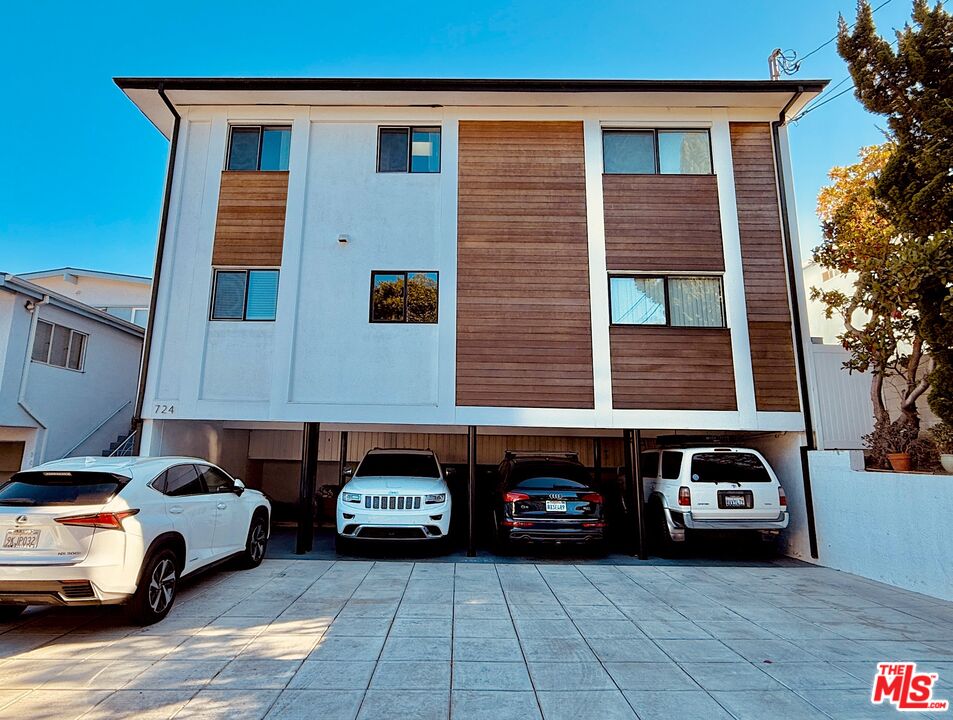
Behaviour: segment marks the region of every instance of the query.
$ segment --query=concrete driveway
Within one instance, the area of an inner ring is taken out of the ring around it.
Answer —
[[[0,718],[198,718],[421,719],[456,718],[578,720],[628,718],[782,719],[880,717],[900,713],[868,702],[876,661],[913,661],[941,676],[936,697],[953,699],[953,605],[818,567],[642,565],[358,562],[271,559],[252,572],[217,571],[190,584],[165,622],[143,629],[125,626],[117,610],[32,610],[15,625],[0,625]]]

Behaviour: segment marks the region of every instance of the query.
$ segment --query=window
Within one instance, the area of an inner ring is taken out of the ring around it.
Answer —
[[[31,356],[32,361],[82,372],[84,365],[87,335],[64,326],[38,319]]]
[[[358,468],[355,477],[412,477],[439,478],[440,474],[433,455],[421,453],[367,453]]]
[[[235,487],[233,480],[217,468],[209,466],[196,466],[200,476],[203,481],[208,492],[212,493],[233,492]]]
[[[199,475],[193,465],[181,465],[168,469],[163,478],[155,483],[156,488],[165,494],[174,497],[205,494],[205,488]]]
[[[604,172],[608,174],[712,174],[712,164],[709,132],[705,130],[636,130],[608,129],[603,131]]]
[[[679,477],[683,453],[680,451],[665,451],[662,453],[661,468],[661,475],[663,479],[678,479]]]
[[[279,271],[274,269],[262,269],[258,270],[214,270],[211,320],[217,320],[273,321],[276,317],[276,312]]]
[[[112,499],[128,482],[128,478],[104,472],[55,472],[27,471],[14,474],[8,483],[0,484],[0,506],[46,506],[101,505]]]
[[[378,172],[383,173],[399,172],[424,173],[438,173],[440,169],[440,144],[441,136],[439,127],[380,127],[379,132],[378,163]]]
[[[610,276],[610,316],[612,325],[667,325],[679,327],[725,327],[721,278],[709,276],[697,277],[675,276],[668,277],[648,276]]]
[[[641,453],[640,463],[641,467],[641,474],[643,478],[655,478],[658,476],[659,464],[659,453],[655,451],[651,451]]]
[[[291,127],[251,126],[232,126],[230,133],[229,149],[226,167],[228,171],[287,171],[289,166]]]
[[[751,453],[737,452],[696,453],[692,458],[691,471],[691,478],[693,482],[729,482],[736,483],[771,482],[771,478],[764,465],[758,457]]]
[[[371,293],[370,322],[436,323],[438,315],[438,273],[421,271],[377,271],[371,273]]]
[[[144,328],[147,326],[149,308],[132,308],[132,322],[137,325]]]

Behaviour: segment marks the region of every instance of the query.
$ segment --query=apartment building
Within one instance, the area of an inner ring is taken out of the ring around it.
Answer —
[[[432,447],[445,463],[468,464],[471,499],[476,465],[497,463],[505,449],[576,449],[591,466],[623,466],[631,489],[637,444],[674,431],[741,438],[767,452],[795,501],[803,496],[798,448],[810,440],[810,415],[804,401],[806,326],[786,122],[823,89],[825,81],[725,81],[121,78],[115,82],[172,144],[140,398],[142,454],[190,453],[208,457],[301,511],[306,525],[315,482],[338,482],[340,467],[374,445]],[[806,532],[803,504],[792,513],[792,534]]]

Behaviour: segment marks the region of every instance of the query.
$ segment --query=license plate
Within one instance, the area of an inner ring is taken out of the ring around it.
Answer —
[[[565,501],[546,501],[546,512],[566,512],[567,506]]]
[[[725,495],[723,499],[725,508],[746,508],[747,504],[745,496],[741,495]]]
[[[30,529],[15,529],[6,531],[2,547],[4,549],[14,549],[18,550],[29,549],[36,549],[38,545],[40,530]]]

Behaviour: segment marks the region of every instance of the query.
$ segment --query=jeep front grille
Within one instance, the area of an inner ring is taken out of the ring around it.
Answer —
[[[420,510],[423,499],[419,496],[375,496],[365,496],[365,508],[377,510]]]

